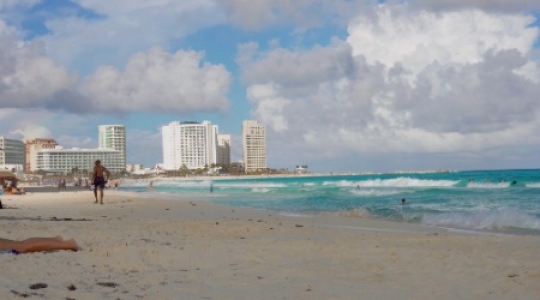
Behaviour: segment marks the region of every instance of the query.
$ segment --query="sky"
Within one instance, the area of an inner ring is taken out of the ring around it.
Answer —
[[[243,120],[252,119],[267,126],[267,163],[270,168],[293,168],[301,163],[316,172],[343,172],[445,169],[455,170],[540,168],[540,0],[402,0],[398,1],[346,0],[48,0],[0,0],[0,135],[17,139],[51,137],[64,147],[97,148],[98,125],[126,124],[128,163],[140,163],[149,168],[162,161],[161,127],[173,121],[210,121],[219,127],[219,132],[232,135],[232,160],[241,160],[241,125]]]

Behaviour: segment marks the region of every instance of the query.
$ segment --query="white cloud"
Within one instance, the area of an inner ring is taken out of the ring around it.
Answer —
[[[247,90],[247,97],[249,100],[256,101],[257,109],[254,114],[261,122],[270,126],[277,132],[284,132],[288,127],[287,122],[283,116],[283,108],[291,102],[282,97],[277,96],[278,94],[277,87],[270,84],[266,85],[252,85]]]
[[[131,56],[124,68],[120,70],[112,66],[101,66],[94,72],[84,78],[80,78],[47,56],[44,43],[39,41],[23,42],[19,40],[18,32],[13,28],[0,21],[0,108],[45,108],[55,111],[65,111],[85,114],[94,112],[117,113],[145,111],[182,113],[218,111],[225,112],[228,107],[227,94],[232,77],[223,65],[213,65],[204,61],[203,53],[191,51],[180,51],[169,53],[158,47]]]
[[[66,68],[57,64],[51,59],[44,54],[43,44],[39,42],[20,42],[15,30],[0,22],[0,107],[7,108],[14,108],[39,106],[44,107],[56,106],[58,102],[56,99],[57,94],[65,90],[72,88],[76,81],[76,77],[69,73]]]
[[[178,51],[172,54],[156,47],[146,52],[136,54],[130,58],[123,72],[109,66],[100,67],[83,81],[80,91],[88,100],[93,108],[100,111],[129,112],[137,111],[186,113],[200,111],[225,111],[228,104],[226,96],[230,82],[230,74],[223,65],[212,65],[202,61],[203,54],[191,51]]]
[[[529,78],[540,71],[530,57],[534,41],[539,37],[538,28],[529,26],[533,20],[529,15],[505,15],[469,10],[434,13],[409,9],[405,6],[383,6],[374,10],[374,15],[355,18],[349,26],[350,37],[345,41],[334,40],[329,46],[305,50],[273,49],[259,54],[252,44],[240,48],[238,61],[243,71],[243,77],[248,86],[248,97],[254,106],[252,113],[257,119],[265,121],[268,126],[270,152],[278,156],[273,159],[286,161],[317,160],[351,155],[396,157],[397,152],[408,155],[414,153],[437,155],[454,152],[479,158],[497,148],[499,153],[508,153],[517,145],[530,149],[540,145],[540,108],[537,104],[540,86]]]
[[[10,109],[0,108],[0,128],[10,137],[20,139],[45,138],[56,138],[60,136],[72,136],[75,138],[92,126],[87,123],[83,122],[84,118],[78,115],[55,112],[42,108]],[[97,125],[89,129],[94,132],[97,138]],[[76,144],[69,144],[70,147],[78,145]]]
[[[363,55],[371,65],[378,62],[389,68],[398,63],[414,75],[429,65],[435,62],[442,65],[453,64],[464,64],[477,63],[483,59],[483,55],[489,50],[496,51],[515,49],[524,54],[530,51],[539,33],[539,29],[535,27],[527,27],[534,22],[533,16],[492,14],[478,10],[470,10],[447,12],[438,14],[426,11],[411,11],[407,5],[389,7],[381,4],[376,10],[376,16],[360,16],[351,21],[348,29],[349,35],[347,41],[353,48],[353,55]]]
[[[212,0],[158,0],[154,1],[140,0],[105,1],[95,0],[77,0],[79,5],[99,15],[97,18],[84,18],[77,16],[63,17],[49,20],[45,23],[51,34],[38,38],[46,42],[48,52],[55,60],[71,67],[75,66],[86,73],[103,64],[112,65],[116,67],[122,66],[131,55],[154,46],[160,46],[166,48],[174,41],[203,28],[224,22],[224,15]]]
[[[490,1],[482,0],[439,0],[435,1],[431,0],[411,0],[410,2],[413,6],[417,6],[421,8],[440,11],[445,11],[454,9],[477,8],[488,11],[496,11],[505,13],[512,12],[521,12],[534,10],[539,11],[540,9],[540,2],[535,0],[488,0]]]

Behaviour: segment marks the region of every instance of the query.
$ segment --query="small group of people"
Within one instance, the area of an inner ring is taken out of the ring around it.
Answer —
[[[9,194],[16,195],[25,194],[25,190],[22,188],[17,188],[18,180],[16,177],[14,177],[7,180],[3,179],[5,178],[0,178],[0,185],[2,186],[2,190],[5,194]],[[7,181],[10,181],[10,184],[7,183]]]
[[[62,179],[58,181],[58,189],[67,189],[66,184],[66,180],[64,179]]]

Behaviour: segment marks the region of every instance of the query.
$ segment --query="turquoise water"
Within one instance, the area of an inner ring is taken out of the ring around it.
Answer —
[[[481,230],[540,234],[540,170],[502,170],[500,171],[467,171],[444,173],[390,174],[292,177],[278,178],[273,177],[253,179],[246,178],[218,180],[183,180],[161,179],[154,182],[154,191],[163,197],[173,199],[177,198],[208,201],[221,204],[279,211],[284,213],[303,214],[333,214],[354,217],[368,217],[385,219],[400,222],[413,222],[432,226],[471,230]],[[149,181],[133,181],[123,185],[122,189],[139,192],[145,192]],[[401,205],[401,198],[406,198],[408,205]]]

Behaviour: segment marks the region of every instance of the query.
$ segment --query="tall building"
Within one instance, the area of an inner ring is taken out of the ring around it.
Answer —
[[[248,173],[267,168],[266,163],[266,141],[265,126],[260,124],[253,120],[245,120],[242,125],[243,153],[243,159],[245,172]]]
[[[36,138],[25,140],[25,144],[26,162],[24,169],[26,173],[30,173],[32,169],[35,169],[36,163],[36,156],[37,152],[46,149],[54,149],[58,146],[57,142],[53,139],[47,138]]]
[[[216,149],[217,157],[217,164],[224,165],[230,165],[231,161],[230,149],[231,141],[231,135],[227,134],[218,134],[217,137],[217,151]]]
[[[80,149],[76,148],[70,149],[64,149],[58,146],[54,149],[44,149],[36,153],[36,162],[35,169],[31,170],[36,171],[40,170],[48,172],[61,173],[69,173],[75,168],[79,171],[85,173],[92,172],[95,165],[95,160],[101,160],[102,164],[112,173],[125,171],[126,166],[122,163],[120,158],[122,154],[120,151],[106,148],[92,149]]]
[[[196,169],[208,167],[216,163],[216,143],[218,128],[216,125],[212,125],[210,121],[203,121],[202,123],[196,122],[173,122],[162,127],[163,163],[164,170],[177,170],[185,166],[190,169]]]
[[[98,127],[99,134],[98,138],[99,148],[108,149],[112,149],[120,151],[119,163],[123,165],[124,170],[126,166],[126,131],[124,125],[102,125]]]
[[[0,165],[20,165],[20,168],[24,168],[26,163],[25,158],[26,158],[25,153],[25,145],[22,140],[10,139],[4,137],[0,137]]]

